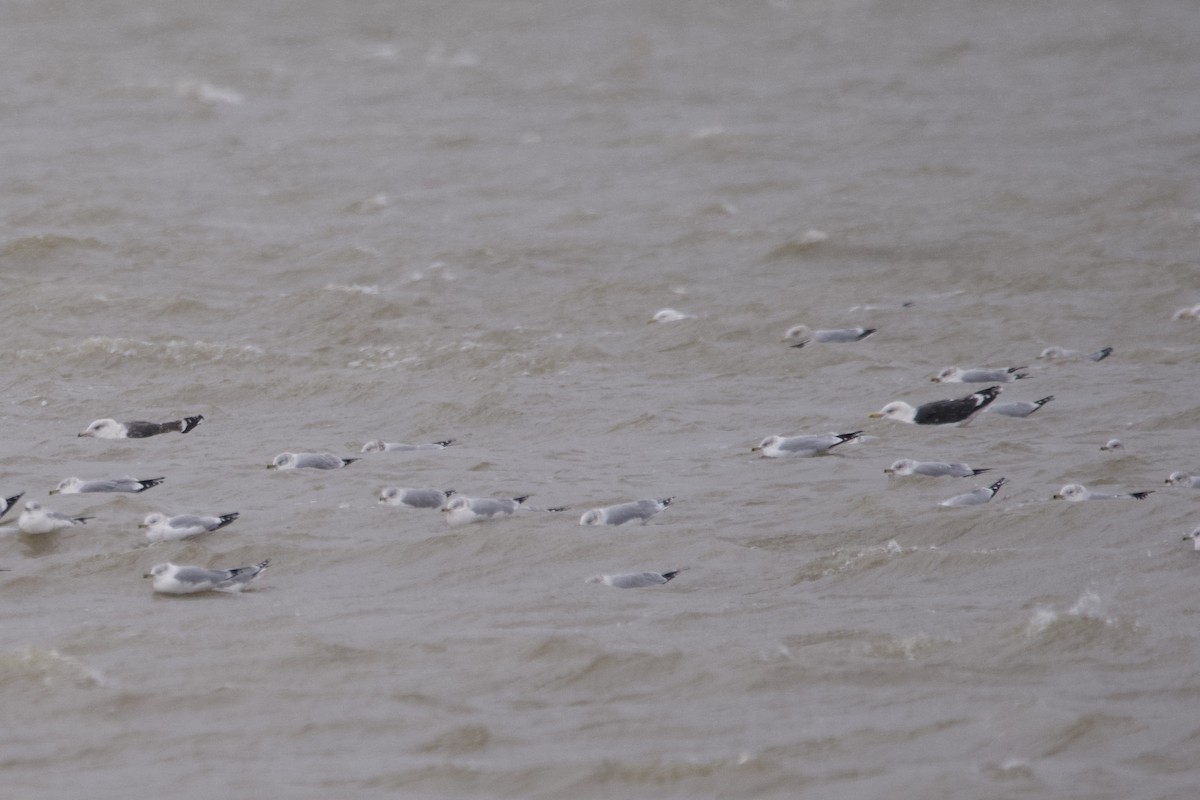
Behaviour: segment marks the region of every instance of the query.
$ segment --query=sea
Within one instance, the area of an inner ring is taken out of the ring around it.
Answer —
[[[1200,468],[1200,22],[1195,0],[654,0],[391,0],[211,2],[5,0],[0,28],[0,175],[0,496],[24,495],[0,522],[0,796],[23,800],[94,798],[686,798],[1163,800],[1195,797],[1200,786],[1200,554],[1186,537],[1200,525],[1200,491],[1164,483],[1171,472]],[[867,416],[888,403],[960,398],[986,385],[930,382],[946,366],[1024,368],[996,402],[1055,398],[1026,419],[983,413],[967,426],[920,426]],[[530,497],[513,516],[453,528],[439,512],[380,504],[387,486],[453,489],[462,497]],[[270,567],[241,594],[158,595],[144,575],[159,562],[229,569],[270,559]],[[138,526],[148,513],[241,515],[208,537],[151,544]],[[813,458],[770,459],[751,449],[768,436],[860,431],[859,438]],[[112,441],[77,436],[95,419],[167,421],[203,414],[194,431]],[[662,497],[674,502],[644,524],[579,526],[587,509]],[[48,494],[68,477],[166,479],[140,494]],[[990,471],[971,478],[887,477],[898,458],[963,462]],[[50,535],[26,536],[14,524],[28,500],[88,522]],[[793,326],[876,329],[860,342],[788,346],[783,332]],[[279,452],[326,452],[358,460],[339,470],[267,470]],[[594,575],[679,570],[668,584],[622,590],[586,580]],[[1069,483],[1148,498],[1073,503],[1052,498]],[[942,500],[1005,477],[991,503],[947,509]],[[361,453],[370,440],[417,444],[454,439],[446,449]],[[1109,357],[1040,358],[1050,346]],[[665,307],[685,318],[650,322]]]

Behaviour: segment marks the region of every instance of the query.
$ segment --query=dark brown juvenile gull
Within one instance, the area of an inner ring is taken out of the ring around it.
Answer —
[[[961,398],[935,401],[927,403],[915,408],[904,401],[894,401],[886,405],[881,409],[868,415],[872,418],[886,418],[908,423],[922,425],[938,425],[957,424],[965,426],[982,410],[999,396],[1002,389],[998,386],[992,386]]]
[[[112,418],[99,419],[93,422],[77,436],[107,439],[144,438],[170,432],[189,433],[204,419],[203,415],[196,415],[173,421],[160,423],[142,421],[118,422]]]

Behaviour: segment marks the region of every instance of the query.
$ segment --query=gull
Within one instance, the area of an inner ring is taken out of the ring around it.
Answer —
[[[354,458],[343,459],[328,453],[295,453],[285,452],[276,456],[271,464],[267,465],[267,469],[289,470],[305,468],[310,468],[322,470],[330,470],[343,468],[360,459]]]
[[[1200,319],[1200,304],[1192,306],[1178,309],[1173,315],[1172,319],[1175,320]]]
[[[442,512],[446,514],[446,522],[453,527],[504,516],[511,516],[529,497],[528,495],[509,499],[458,497],[452,499],[441,508]]]
[[[813,341],[824,343],[843,343],[860,341],[875,333],[878,329],[872,328],[857,327],[837,329],[823,329],[813,330],[805,325],[796,325],[786,331],[783,340],[795,348],[801,348]]]
[[[668,583],[672,579],[682,570],[674,570],[660,573],[656,572],[628,573],[611,575],[607,574],[598,575],[588,578],[586,582],[591,583],[602,583],[613,588],[640,588]]]
[[[775,435],[764,438],[758,445],[751,448],[751,452],[761,452],[763,456],[772,458],[792,456],[811,457],[827,451],[840,444],[858,438],[863,431],[856,431],[848,433],[833,433],[787,437]]]
[[[618,526],[630,521],[639,520],[644,524],[652,517],[673,503],[673,498],[668,497],[661,499],[644,499],[601,508],[592,509],[584,513],[580,519],[579,525],[607,525]]]
[[[212,569],[196,566],[177,565],[170,562],[155,565],[144,577],[153,579],[153,590],[160,593],[180,595],[207,591],[240,592],[253,580],[263,573],[270,563],[269,559],[252,566],[247,566],[230,569]]]
[[[940,371],[931,381],[942,383],[972,383],[976,382],[997,383],[1006,383],[1029,377],[1028,373],[1018,372],[1028,367],[1020,366],[1005,368],[969,368],[965,369],[955,366],[951,366]]]
[[[151,541],[173,541],[206,534],[229,525],[240,516],[238,512],[233,512],[216,516],[186,515],[169,516],[155,512],[146,516],[139,528],[146,528],[146,538]]]
[[[140,480],[129,477],[111,480],[85,480],[75,477],[69,477],[60,482],[56,488],[50,490],[49,494],[74,494],[100,492],[112,492],[139,493],[158,485],[166,479],[164,477]]]
[[[1123,450],[1124,448],[1123,442],[1120,439],[1114,438],[1109,440],[1099,448],[1103,451],[1112,451]]]
[[[24,509],[18,519],[17,524],[21,532],[33,535],[50,533],[66,528],[85,524],[87,520],[94,517],[88,516],[72,517],[43,507],[35,501],[29,501],[24,504]]]
[[[911,459],[902,459],[896,461],[883,471],[890,476],[888,477],[917,475],[937,477],[943,476],[958,477],[969,477],[989,471],[991,468],[974,469],[965,463],[922,462]]]
[[[965,426],[985,407],[997,398],[1001,391],[1000,386],[992,386],[960,398],[929,402],[915,408],[904,401],[894,401],[886,405],[881,409],[868,415],[872,418],[886,418],[908,423],[922,425],[934,425],[957,424]]]
[[[202,414],[168,422],[158,423],[141,421],[119,422],[110,418],[95,420],[83,431],[78,434],[79,437],[91,437],[105,439],[144,438],[169,432],[190,433],[204,418]]]
[[[439,450],[452,445],[456,440],[450,439],[431,443],[415,444],[385,442],[381,440],[374,440],[366,442],[363,446],[361,452],[365,453],[370,452],[414,451],[419,450]]]
[[[1023,418],[1027,417],[1049,402],[1055,399],[1053,395],[1034,401],[1018,401],[1003,403],[996,403],[988,406],[983,413],[998,414],[1011,417]]]
[[[10,511],[24,494],[24,491],[13,496],[6,498],[0,498],[0,519]]]
[[[1008,480],[1002,477],[989,486],[976,488],[970,492],[958,495],[941,502],[942,506],[952,507],[987,504]]]
[[[1165,482],[1166,484],[1191,488],[1200,488],[1200,475],[1193,476],[1189,473],[1182,471],[1175,471],[1169,475]]]
[[[1070,484],[1062,487],[1061,491],[1053,495],[1051,499],[1061,499],[1076,502],[1087,500],[1126,499],[1133,499],[1142,500],[1154,491],[1144,491],[1120,494],[1109,494],[1092,491],[1079,484]]]
[[[441,490],[430,488],[409,488],[387,487],[380,491],[379,503],[406,508],[441,508],[447,499],[456,493],[454,489]]]
[[[1196,527],[1190,534],[1183,536],[1183,541],[1193,540],[1195,550],[1200,550],[1200,527]]]
[[[1091,353],[1085,353],[1056,346],[1052,346],[1044,349],[1038,357],[1039,359],[1058,360],[1075,360],[1086,359],[1097,363],[1113,353],[1113,347],[1106,347]]]

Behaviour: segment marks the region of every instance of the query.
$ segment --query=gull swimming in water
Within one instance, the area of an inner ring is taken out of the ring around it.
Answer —
[[[146,529],[146,538],[151,541],[173,541],[206,534],[227,526],[239,517],[239,512],[233,512],[216,516],[186,515],[169,516],[155,512],[146,516],[139,527]]]
[[[44,534],[83,524],[94,517],[88,516],[71,517],[65,514],[45,508],[35,501],[25,502],[24,509],[18,519],[17,525],[21,532],[32,535]]]
[[[440,509],[448,499],[455,493],[454,489],[441,490],[432,488],[410,488],[386,487],[380,491],[379,503],[406,508],[423,508]]]
[[[71,494],[107,492],[139,493],[158,485],[163,482],[166,478],[159,478],[139,480],[128,477],[110,480],[85,480],[75,477],[69,477],[60,482],[56,488],[50,490],[50,494]]]
[[[446,522],[453,527],[505,516],[511,516],[530,495],[510,499],[455,497],[440,508],[446,515]]]
[[[597,575],[587,579],[587,583],[602,583],[607,586],[618,588],[640,588],[665,584],[678,575],[681,570],[674,570],[660,573],[656,572],[628,573],[611,575],[607,574]]]
[[[160,593],[178,595],[209,591],[217,591],[234,593],[240,592],[253,580],[263,573],[270,563],[269,559],[252,566],[247,566],[230,569],[212,569],[196,566],[177,565],[170,562],[155,565],[144,577],[153,579],[153,590]]]
[[[895,476],[899,477],[915,475],[938,477],[944,476],[957,477],[971,477],[988,471],[992,468],[984,468],[974,469],[965,463],[924,462],[908,459],[899,459],[883,471],[891,477]]]
[[[1056,346],[1052,346],[1044,349],[1038,357],[1039,359],[1056,360],[1079,360],[1083,359],[1098,362],[1108,357],[1113,351],[1113,347],[1106,347],[1091,353],[1085,353]]]
[[[1089,500],[1124,499],[1135,499],[1140,500],[1145,499],[1153,490],[1119,494],[1109,494],[1092,491],[1079,484],[1070,484],[1062,487],[1060,491],[1052,496],[1052,499],[1061,499],[1074,502]]]
[[[618,526],[630,521],[639,520],[644,524],[652,517],[673,503],[673,498],[668,497],[661,499],[644,499],[586,511],[580,518],[579,525],[607,525]]]
[[[863,431],[855,431],[848,433],[833,433],[787,437],[775,435],[764,438],[758,445],[751,448],[751,452],[761,452],[764,457],[774,458],[791,456],[810,457],[826,452],[836,446],[858,438]]]
[[[1178,309],[1173,315],[1172,320],[1181,320],[1200,319],[1200,304],[1192,306]]]
[[[393,443],[380,440],[367,441],[363,446],[361,452],[384,452],[430,450],[440,450],[453,444],[456,440],[451,439],[436,442],[420,444]]]
[[[957,424],[964,427],[984,408],[998,397],[1002,390],[1000,386],[992,386],[961,398],[933,401],[915,408],[904,401],[893,401],[878,411],[868,414],[872,418],[886,418],[908,423],[922,425],[936,425]]]
[[[1120,439],[1114,438],[1109,440],[1099,448],[1103,451],[1112,451],[1123,450],[1124,448],[1123,442]]]
[[[984,413],[1020,418],[1028,417],[1047,403],[1055,399],[1053,394],[1035,401],[1017,401],[991,404],[986,408]]]
[[[361,459],[355,458],[344,459],[328,453],[295,453],[285,452],[276,456],[271,464],[267,465],[267,469],[289,470],[307,468],[323,470],[341,469]]]
[[[989,486],[976,488],[970,492],[958,495],[941,502],[941,506],[954,507],[986,504],[993,498],[1001,487],[1006,483],[1007,479],[1002,477]]]
[[[857,327],[837,329],[823,329],[813,330],[805,325],[797,325],[788,329],[785,333],[783,341],[795,348],[801,348],[813,341],[821,343],[845,343],[861,341],[874,333],[878,330],[874,328]]]
[[[951,366],[940,371],[931,381],[942,383],[972,383],[976,382],[995,383],[1006,383],[1029,377],[1029,373],[1019,372],[1028,367],[1020,366],[1005,368],[969,368],[965,369],[955,366]]]
[[[141,421],[119,422],[111,418],[99,419],[93,422],[83,431],[78,434],[79,437],[91,437],[105,439],[144,438],[169,432],[190,433],[204,418],[202,414],[168,422],[158,423]]]
[[[1165,481],[1166,484],[1191,488],[1200,488],[1200,475],[1195,475],[1182,471],[1175,471],[1169,475]]]

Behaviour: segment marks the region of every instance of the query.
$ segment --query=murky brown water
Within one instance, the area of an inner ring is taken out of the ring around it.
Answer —
[[[1200,323],[1171,315],[1199,301],[1200,19],[1192,2],[756,2],[140,4],[8,3],[0,29],[3,154],[0,317],[5,337],[0,490],[95,520],[59,535],[0,537],[1,782],[10,797],[365,797],[1176,798],[1195,794],[1198,554],[1180,539],[1200,523],[1200,492],[1162,485],[1173,469],[1198,470]],[[984,417],[968,428],[921,429],[866,417],[892,398],[920,402],[969,392],[928,379],[946,365],[1030,366],[1031,378],[1006,387],[1002,400],[1057,398],[1029,419]],[[387,485],[443,487],[570,509],[451,529],[439,514],[378,506]],[[230,567],[271,558],[273,567],[243,596],[156,597],[141,574],[161,560]],[[986,507],[939,508],[983,479],[885,479],[882,469],[901,456],[966,461],[1010,482]],[[263,467],[282,450],[325,450],[349,457],[371,440],[459,440],[446,451],[368,454],[344,471],[277,473]],[[767,434],[861,430],[867,439],[815,460],[759,460],[749,450]],[[166,420],[201,412],[207,420],[188,436],[104,442],[75,436],[96,417]],[[136,525],[149,512],[242,514],[206,540],[147,545]],[[621,500],[670,496],[676,502],[644,527],[581,528],[582,511]],[[64,477],[167,479],[143,495],[46,495]],[[785,347],[782,331],[796,323],[879,328],[860,344]],[[668,586],[622,591],[584,582],[593,573],[688,568]],[[1158,490],[1145,502],[1067,504],[1048,499],[1070,481],[1110,491]],[[1101,362],[1037,360],[1047,345],[1116,352]],[[646,325],[665,306],[693,318]]]

